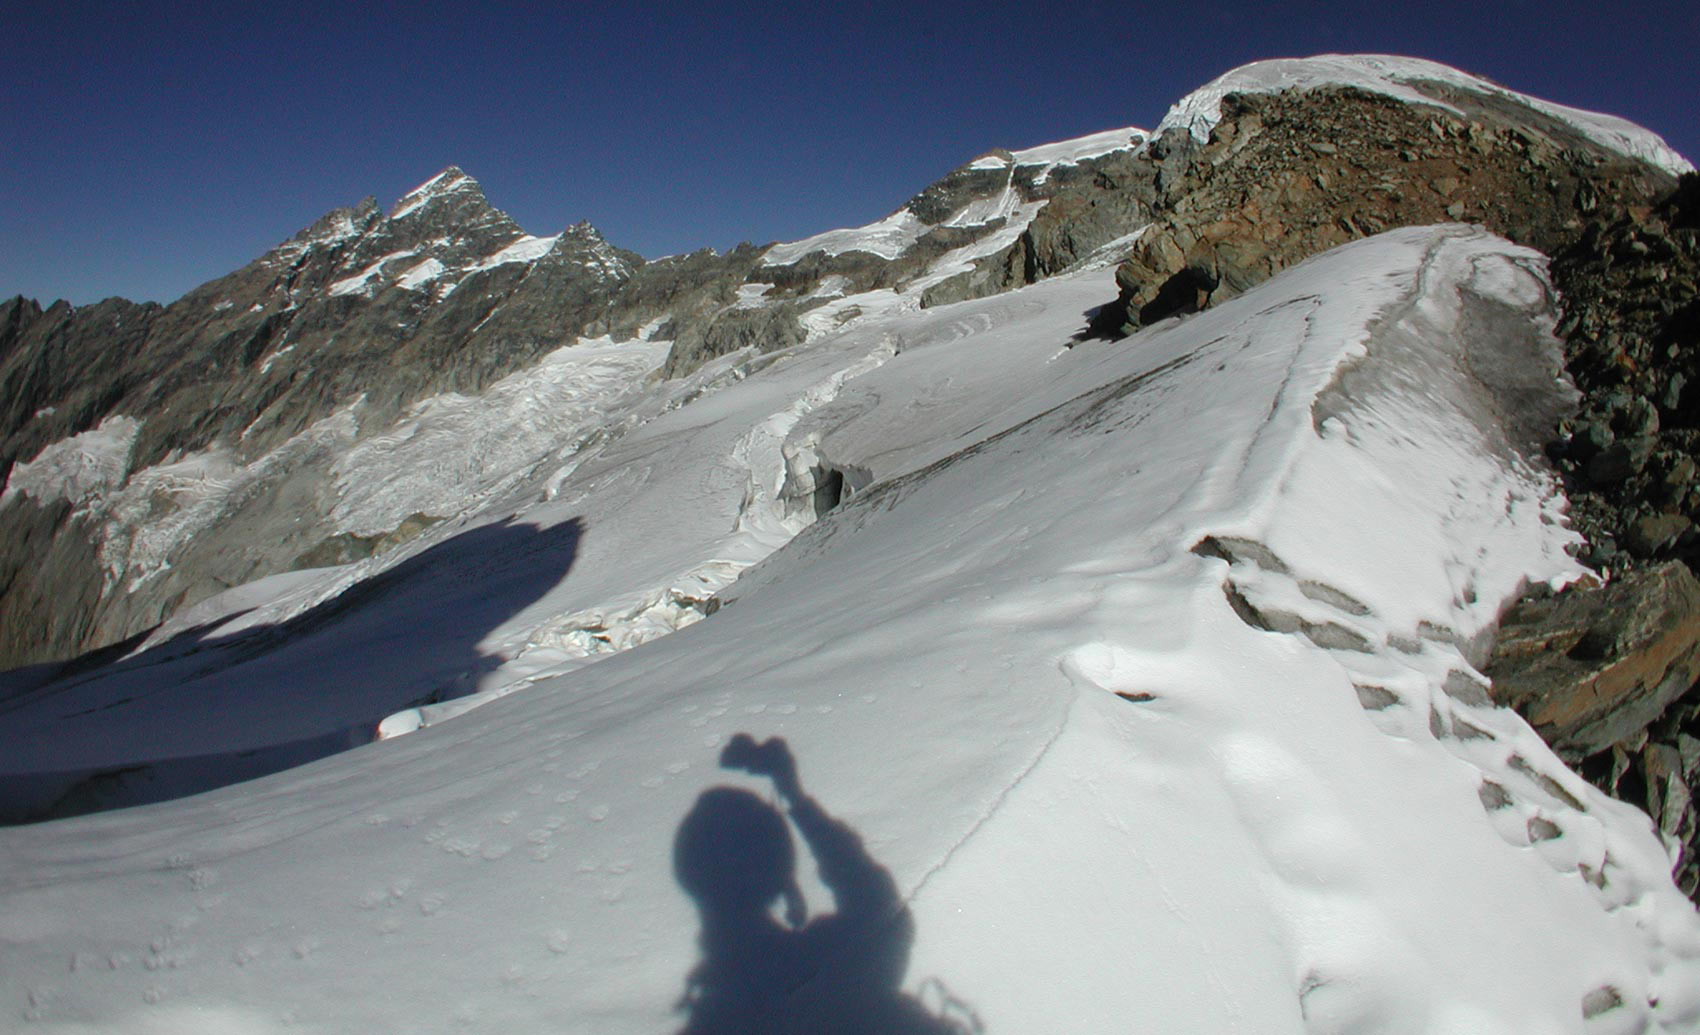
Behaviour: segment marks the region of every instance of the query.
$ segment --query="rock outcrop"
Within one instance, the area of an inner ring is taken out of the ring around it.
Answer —
[[[1553,748],[1576,762],[1636,737],[1700,678],[1700,581],[1681,563],[1668,563],[1631,573],[1606,584],[1580,586],[1552,596],[1538,595],[1525,598],[1503,615],[1492,658],[1486,669],[1500,701],[1521,710]]]
[[[1220,100],[1221,116],[1207,142],[1197,143],[1185,129],[1173,128],[1151,143],[1147,153],[1162,215],[1142,234],[1118,272],[1119,298],[1100,318],[1099,330],[1117,334],[1226,299],[1311,255],[1394,227],[1456,221],[1478,223],[1510,239],[1553,253],[1577,240],[1588,212],[1605,196],[1622,205],[1648,204],[1673,185],[1670,175],[1633,159],[1604,150],[1550,117],[1435,86],[1451,109],[1418,105],[1362,89],[1341,86],[1298,92],[1230,94]]]
[[[1691,790],[1700,784],[1700,642],[1700,582],[1681,561],[1666,561],[1655,566],[1630,569],[1606,585],[1595,582],[1572,587],[1555,596],[1536,594],[1519,601],[1502,618],[1498,639],[1486,668],[1495,702],[1518,708],[1553,747],[1598,787],[1644,809],[1655,822],[1675,858],[1677,885],[1691,897],[1700,897],[1700,830]]]
[[[1587,661],[1564,679],[1556,662],[1539,674],[1514,665],[1495,674],[1495,698],[1523,707],[1539,728],[1545,715],[1593,715],[1593,735],[1580,738],[1553,731],[1579,769],[1603,789],[1645,809],[1680,856],[1677,882],[1689,895],[1700,897],[1700,824],[1690,791],[1700,783],[1700,689],[1683,656],[1694,622],[1689,609],[1700,561],[1700,481],[1700,393],[1700,182],[1692,172],[1655,205],[1626,205],[1608,196],[1591,199],[1585,224],[1574,243],[1556,254],[1551,273],[1564,298],[1567,367],[1582,395],[1580,411],[1561,425],[1547,450],[1564,481],[1572,525],[1588,539],[1581,559],[1612,577],[1608,586],[1567,590],[1556,602],[1523,601],[1506,616],[1500,655],[1514,653],[1527,634],[1520,628],[1530,616],[1551,611],[1590,631],[1574,644],[1553,646]],[[1589,668],[1640,674],[1633,685],[1616,680],[1617,693],[1602,693]]]
[[[822,285],[835,278],[842,295],[904,287],[927,276],[922,305],[940,305],[1001,292],[1059,273],[1144,225],[1151,218],[1154,193],[1135,143],[1143,143],[1143,135],[1128,129],[1112,149],[1060,162],[1043,147],[1029,152],[995,151],[962,167],[923,191],[887,220],[912,237],[888,257],[869,249],[890,246],[891,236],[838,242],[823,234],[818,250],[805,242],[776,249],[750,277],[752,283],[772,283],[772,297],[821,299]]]

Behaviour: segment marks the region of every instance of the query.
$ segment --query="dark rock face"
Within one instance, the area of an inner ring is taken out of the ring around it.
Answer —
[[[955,170],[925,189],[904,206],[924,223],[931,225],[942,223],[971,202],[1001,190],[1010,179],[1009,168],[974,168],[972,163]],[[1013,157],[1008,151],[991,153],[1013,164]]]
[[[0,473],[8,473],[14,461],[31,458],[46,445],[97,424],[127,393],[131,381],[146,376],[147,370],[133,370],[135,355],[144,348],[164,311],[160,306],[113,299],[77,309],[60,300],[45,310],[32,300],[14,298],[0,305],[0,443]]]
[[[1586,196],[1587,220],[1573,243],[1556,254],[1550,270],[1565,302],[1559,330],[1566,340],[1567,366],[1583,397],[1579,413],[1562,423],[1546,449],[1564,480],[1572,524],[1589,542],[1580,559],[1614,577],[1607,590],[1571,591],[1566,609],[1584,623],[1607,631],[1625,628],[1623,621],[1649,621],[1674,594],[1667,588],[1700,567],[1700,484],[1700,400],[1691,389],[1700,379],[1700,257],[1700,176],[1689,173],[1657,204],[1627,204],[1608,195]],[[1656,694],[1632,693],[1592,739],[1569,745],[1581,772],[1603,789],[1645,809],[1680,852],[1678,885],[1700,902],[1700,827],[1690,790],[1700,783],[1700,689],[1684,663],[1676,665]],[[1667,649],[1657,642],[1591,634],[1580,645],[1623,670],[1654,668]],[[1692,621],[1681,607],[1666,613],[1667,645],[1678,643]],[[1496,677],[1496,695],[1522,699],[1530,689],[1509,673],[1503,683]],[[1553,691],[1578,703],[1586,700],[1594,685],[1585,679]]]
[[[88,625],[93,622],[102,586],[102,573],[91,538],[94,530],[74,516],[71,504],[62,500],[40,507],[21,499],[0,507],[0,524],[6,531],[0,538],[0,598],[6,601],[7,620],[0,622],[0,651],[11,657],[28,657],[39,649],[42,616],[63,615],[69,637],[88,638]]]
[[[1696,192],[1700,177],[1690,173],[1675,192],[1655,206],[1626,205],[1598,198],[1576,242],[1556,254],[1551,272],[1565,299],[1565,316],[1558,330],[1567,338],[1567,366],[1585,398],[1581,412],[1563,425],[1549,452],[1565,477],[1575,525],[1590,541],[1587,563],[1616,569],[1677,556],[1693,567],[1700,562],[1700,543],[1692,524],[1700,512],[1700,492],[1695,491],[1696,456],[1700,456],[1700,299],[1700,227],[1685,226],[1684,198]]]
[[[691,372],[709,359],[746,348],[766,352],[801,344],[806,336],[793,306],[783,303],[773,306],[728,309],[719,313],[706,326],[690,325],[679,334],[662,370],[664,377],[677,377]]]

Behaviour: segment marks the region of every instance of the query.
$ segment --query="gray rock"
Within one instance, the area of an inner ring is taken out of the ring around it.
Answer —
[[[747,348],[763,353],[802,344],[805,334],[794,307],[785,304],[769,307],[724,310],[705,325],[693,325],[678,335],[663,369],[663,376],[676,377],[695,369],[708,359]]]
[[[1637,452],[1628,443],[1614,442],[1591,459],[1587,464],[1586,473],[1588,480],[1596,486],[1611,487],[1623,483],[1638,471]]]

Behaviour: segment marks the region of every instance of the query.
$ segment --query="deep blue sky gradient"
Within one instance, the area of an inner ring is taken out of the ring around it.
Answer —
[[[1694,104],[1700,99],[1700,3],[1605,4],[1508,0],[1429,4],[1312,2],[1018,3],[721,4],[269,3],[0,2],[0,293],[87,303],[112,294],[165,301],[249,261],[332,208],[374,194],[384,206],[450,163],[480,179],[491,202],[538,235],[586,218],[616,244],[649,255],[791,238],[880,218],[948,169],[994,146],[1019,148],[1122,125],[1153,126],[1174,100],[1231,67],[1260,58],[1334,52],[1404,53],[1443,61],[1553,101],[1623,115],[1654,129],[1689,158],[1700,154]]]

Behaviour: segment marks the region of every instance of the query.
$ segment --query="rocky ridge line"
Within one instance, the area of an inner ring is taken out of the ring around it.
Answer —
[[[1589,542],[1580,558],[1607,576],[1552,598],[1536,592],[1506,613],[1496,649],[1481,661],[1499,702],[1515,706],[1596,785],[1647,810],[1674,851],[1679,886],[1700,902],[1700,827],[1690,790],[1700,782],[1700,585],[1693,573],[1700,559],[1700,330],[1699,182],[1600,148],[1560,120],[1439,82],[1420,85],[1453,110],[1419,105],[1351,87],[1223,95],[1219,119],[1203,142],[1182,129],[1166,132],[1147,147],[1162,215],[1142,234],[1118,272],[1119,298],[1095,323],[1099,333],[1118,334],[1219,303],[1314,253],[1397,226],[1468,220],[1554,256],[1550,273],[1563,299],[1567,367],[1581,392],[1580,411],[1549,433],[1547,449],[1571,501],[1571,521]]]

